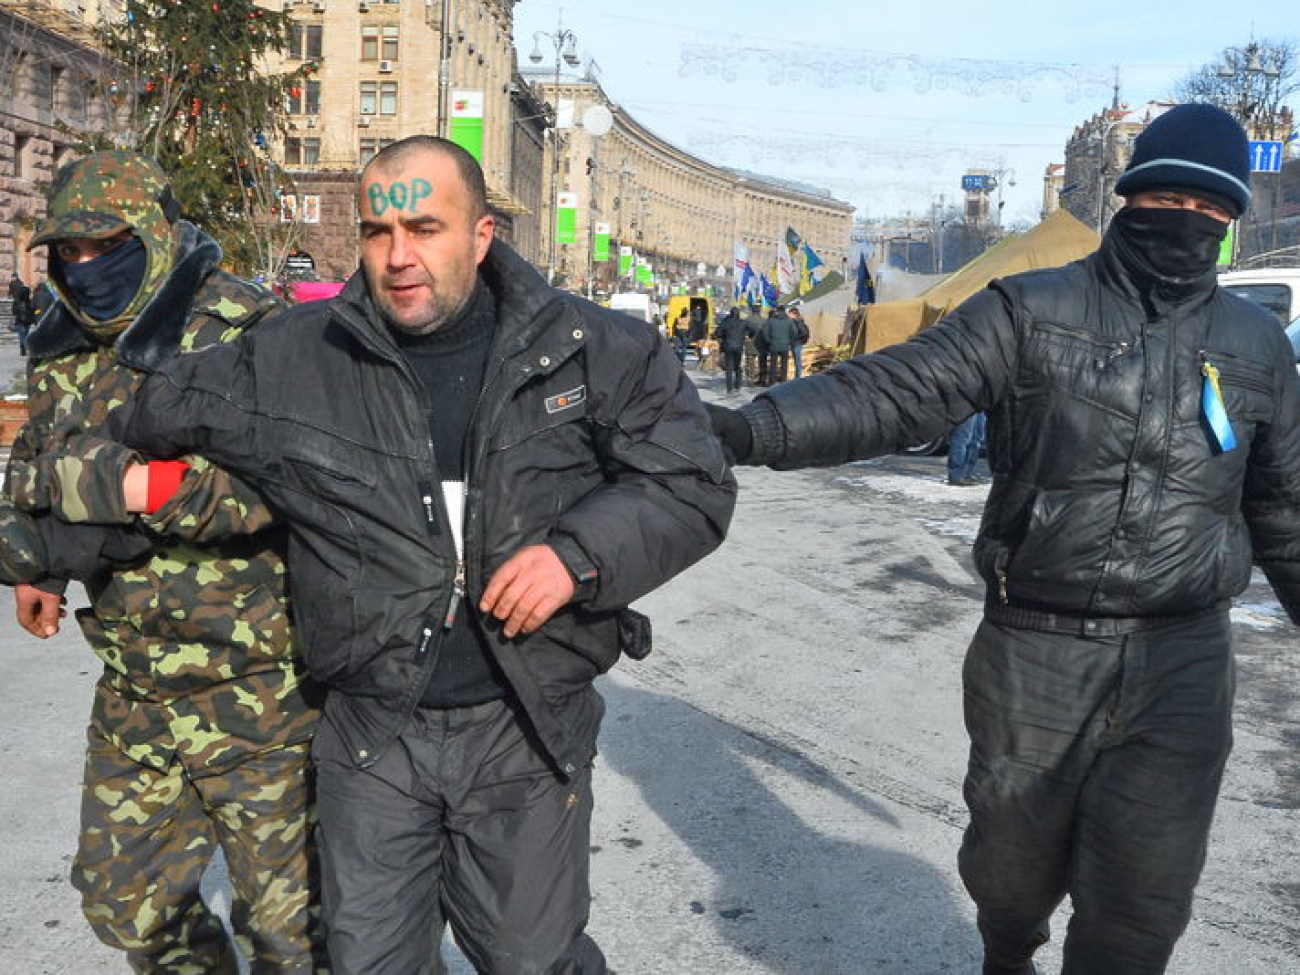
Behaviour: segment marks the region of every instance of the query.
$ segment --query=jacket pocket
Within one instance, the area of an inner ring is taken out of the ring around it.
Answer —
[[[1000,599],[1020,600],[1072,609],[1085,605],[1104,569],[1109,536],[1098,532],[1098,526],[1111,525],[1115,520],[1115,499],[1106,492],[1040,491],[1034,496],[1023,530],[1011,546],[1004,576],[997,581],[1003,587],[999,594]]]
[[[289,553],[291,601],[295,626],[300,636],[303,656],[316,679],[335,684],[354,669],[362,639],[357,622],[356,593],[364,587],[366,562],[363,540],[354,512],[374,504],[376,479],[373,475],[333,465],[324,467],[320,457],[306,458],[285,457],[285,511],[291,526]]]
[[[1234,420],[1260,421],[1271,417],[1274,405],[1275,376],[1273,368],[1266,363],[1220,351],[1210,349],[1199,352],[1202,360],[1212,363],[1218,370],[1221,390],[1229,417]]]
[[[1069,375],[1076,375],[1081,372],[1099,372],[1107,370],[1134,350],[1130,341],[1113,336],[1100,336],[1088,331],[1053,323],[1040,322],[1035,324],[1028,340],[1030,349],[1037,354],[1025,361],[1045,364],[1051,372],[1061,371]]]

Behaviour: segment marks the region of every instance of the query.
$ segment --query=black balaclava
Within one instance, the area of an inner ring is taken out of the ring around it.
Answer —
[[[52,254],[52,273],[64,286],[78,309],[89,318],[99,322],[111,320],[123,312],[140,290],[148,264],[148,251],[140,238],[133,235],[128,240],[104,254],[87,262],[69,263]]]
[[[1114,216],[1110,230],[1120,261],[1142,282],[1156,283],[1174,291],[1193,290],[1214,272],[1222,242],[1227,234],[1228,224],[1196,210],[1177,208],[1126,207]]]

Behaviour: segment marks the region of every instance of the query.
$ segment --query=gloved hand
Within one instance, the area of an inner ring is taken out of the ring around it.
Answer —
[[[753,431],[748,421],[739,411],[709,403],[704,403],[705,408],[708,413],[715,434],[722,443],[724,453],[729,464],[734,465],[746,463],[753,451]]]

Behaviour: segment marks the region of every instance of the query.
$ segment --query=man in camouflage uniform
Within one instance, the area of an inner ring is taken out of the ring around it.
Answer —
[[[80,845],[72,873],[88,919],[102,941],[124,950],[135,972],[206,975],[237,972],[236,951],[199,894],[200,877],[219,846],[230,868],[235,942],[256,974],[325,972],[309,833],[314,821],[308,747],[319,717],[291,636],[281,530],[256,493],[199,457],[149,466],[150,514],[130,515],[121,500],[121,470],[139,456],[95,436],[109,414],[132,396],[146,371],[171,354],[230,340],[280,306],[274,295],[218,269],[217,243],[178,215],[167,181],[155,161],[128,151],[94,154],[59,170],[49,193],[49,211],[31,246],[49,245],[50,279],[59,300],[41,316],[29,336],[29,420],[14,445],[0,517],[0,577],[15,586],[19,622],[40,638],[57,633],[67,579],[82,580],[93,605],[75,615],[105,670],[96,687],[88,735]],[[107,524],[87,525],[83,507],[57,488],[59,472],[75,472],[82,490],[118,514]]]

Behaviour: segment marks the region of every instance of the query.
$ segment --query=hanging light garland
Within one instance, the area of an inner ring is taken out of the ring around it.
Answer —
[[[830,48],[800,48],[787,50],[750,45],[688,44],[681,49],[678,72],[683,78],[695,75],[715,76],[730,84],[741,80],[741,75],[759,75],[769,84],[810,83],[822,88],[867,88],[880,92],[905,82],[914,92],[953,91],[973,96],[1007,94],[1029,102],[1039,88],[1054,86],[1069,103],[1087,94],[1108,91],[1111,82],[1103,69],[1077,64],[969,59],[928,58],[915,55]]]

